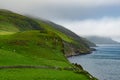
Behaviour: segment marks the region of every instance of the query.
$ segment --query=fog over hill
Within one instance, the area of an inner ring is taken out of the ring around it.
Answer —
[[[40,17],[44,19],[47,19],[63,26],[74,32],[79,35],[90,35],[105,36],[105,37],[109,36],[118,41],[120,41],[120,0],[69,0],[71,1],[67,0],[30,0],[0,0],[0,8],[5,9],[7,9],[11,11],[27,15],[31,15],[36,17],[38,18]]]

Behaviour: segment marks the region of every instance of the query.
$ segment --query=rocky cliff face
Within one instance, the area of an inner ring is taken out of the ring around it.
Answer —
[[[90,48],[86,49],[82,48],[84,49],[74,46],[76,45],[66,43],[65,41],[64,43],[64,53],[66,57],[69,57],[74,56],[87,54],[91,53],[92,49],[88,49]]]

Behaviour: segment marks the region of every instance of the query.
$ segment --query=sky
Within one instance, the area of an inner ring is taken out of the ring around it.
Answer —
[[[115,40],[120,41],[120,0],[0,0],[0,8],[2,9],[6,9],[19,13],[26,15],[30,15],[39,18],[47,19],[64,26],[77,34],[81,36],[89,36],[94,35],[99,36],[110,37],[114,39]]]

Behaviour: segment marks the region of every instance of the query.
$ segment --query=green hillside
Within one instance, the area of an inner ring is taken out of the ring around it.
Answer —
[[[60,38],[55,35],[54,35],[51,33],[42,33],[39,31],[27,31],[25,32],[21,32],[10,35],[4,35],[0,36],[0,42],[1,42],[3,43],[0,43],[1,54],[1,58],[5,56],[5,57],[6,58],[3,58],[4,60],[2,60],[3,62],[0,63],[0,64],[5,65],[3,64],[8,65],[10,65],[11,64],[10,60],[15,61],[16,61],[16,60],[17,56],[19,58],[17,59],[19,62],[13,63],[12,65],[19,65],[19,63],[20,61],[21,63],[25,64],[27,64],[26,61],[26,59],[28,59],[27,61],[29,61],[28,63],[35,64],[42,63],[40,64],[44,63],[46,65],[47,65],[46,61],[43,61],[44,60],[44,59],[47,60],[47,59],[51,61],[52,61],[54,62],[50,62],[54,64],[55,62],[56,61],[66,63],[64,62],[68,62],[63,55],[63,53],[61,52],[63,48],[62,47],[62,42]],[[33,59],[33,61],[31,61],[30,62],[29,58],[31,59]],[[5,62],[3,61],[5,60],[6,61],[6,59],[8,59],[7,62]],[[23,58],[22,60],[24,60],[23,62],[21,61],[21,58]],[[37,58],[41,60],[36,60],[34,59],[38,59]],[[54,41],[57,40],[58,40],[58,42]],[[6,56],[5,55],[6,54],[7,55],[9,56]],[[38,62],[41,61],[42,61],[44,62]],[[9,63],[10,61],[10,64],[7,63]],[[2,54],[4,53],[5,53],[5,54]],[[25,57],[29,57],[27,58]],[[15,60],[13,60],[14,58]],[[51,65],[53,64],[49,64]]]
[[[79,44],[77,46],[78,41],[77,41],[73,38],[55,29],[48,24],[42,23],[42,21],[37,21],[31,18],[26,17],[6,10],[0,10],[0,80],[97,80],[87,72],[82,69],[80,65],[74,65],[69,62],[65,56],[66,55],[65,51],[67,51],[68,52],[70,48],[69,45],[73,46],[76,49],[80,48],[80,50],[84,50],[83,53],[89,51],[89,47],[84,46]]]
[[[7,31],[14,31],[15,32],[20,31],[31,30],[35,29],[38,30],[42,30],[42,29],[38,23],[31,19],[27,17],[14,13],[10,11],[4,10],[0,10],[0,30]]]
[[[79,53],[80,54],[84,54],[92,52],[91,51],[90,47],[88,46],[96,46],[94,43],[90,42],[84,38],[80,37],[71,31],[66,29],[67,28],[65,28],[61,26],[56,24],[49,21],[41,20],[37,20],[37,21],[41,26],[41,28],[42,26],[45,30],[50,31],[56,34],[61,38],[62,38],[62,39],[64,42],[64,51],[66,55],[67,56],[76,55],[75,52]]]

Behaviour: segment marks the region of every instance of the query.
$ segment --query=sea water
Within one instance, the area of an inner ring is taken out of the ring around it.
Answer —
[[[75,63],[81,64],[85,70],[92,74],[92,75],[96,77],[100,80],[120,80],[120,44],[109,44],[105,45],[97,45],[99,46],[94,48],[96,48],[96,52],[95,50],[92,54],[76,56],[68,58],[70,62]]]

